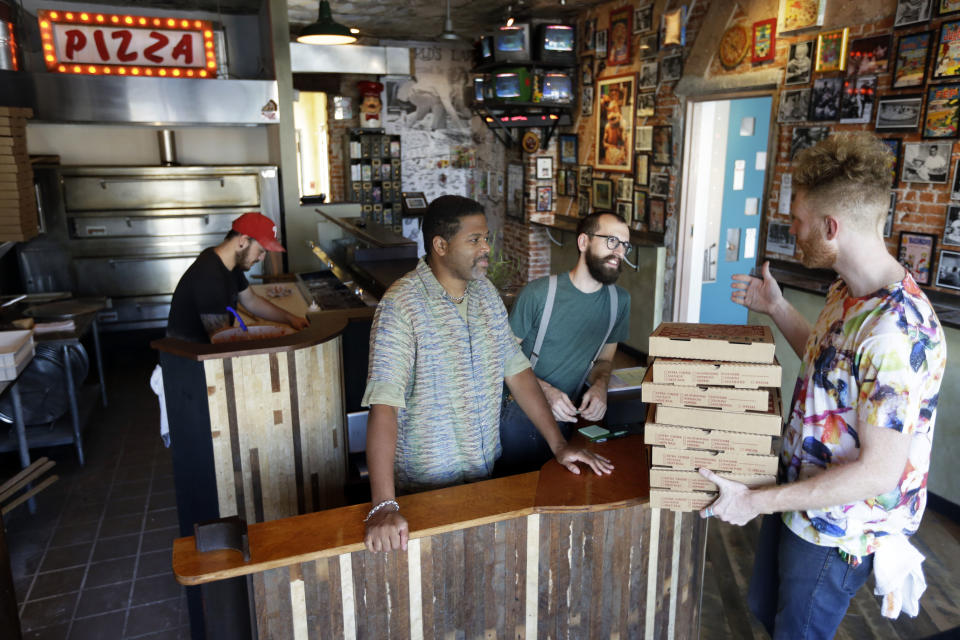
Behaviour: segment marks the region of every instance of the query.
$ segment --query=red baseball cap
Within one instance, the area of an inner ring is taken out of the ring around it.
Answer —
[[[277,240],[275,223],[270,219],[257,212],[248,212],[235,219],[232,224],[232,229],[237,232],[248,236],[258,241],[265,250],[270,251],[284,252],[285,250],[281,243]]]

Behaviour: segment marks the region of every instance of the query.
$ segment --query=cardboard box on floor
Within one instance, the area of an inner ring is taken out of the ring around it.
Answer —
[[[649,337],[648,355],[658,357],[762,363],[774,363],[775,344],[771,329],[764,325],[724,325],[681,323],[661,323]]]
[[[650,405],[648,409],[646,423],[644,427],[644,440],[645,444],[677,449],[692,449],[716,451],[738,451],[742,453],[765,454],[770,452],[772,447],[772,436],[768,435],[742,433],[710,429],[703,429],[660,424],[655,421],[656,406]]]
[[[652,368],[649,368],[642,384],[642,402],[674,406],[710,407],[728,411],[762,411],[769,407],[770,389],[739,389],[727,387],[692,386],[679,386],[654,382]]]
[[[745,475],[776,475],[778,467],[778,456],[772,452],[766,455],[750,454],[729,451],[715,452],[697,450],[677,449],[670,449],[663,447],[655,446],[650,449],[651,464],[655,466],[668,467],[678,470],[690,470],[695,471],[701,468],[705,468],[717,473],[733,473]]]
[[[650,470],[650,488],[670,489],[676,491],[703,491],[712,492],[717,491],[716,485],[702,476],[698,471],[680,470],[653,466]],[[721,477],[735,481],[753,488],[772,485],[776,485],[776,477],[772,475],[759,475],[720,473]]]
[[[700,360],[686,360],[670,358],[657,358],[652,366],[654,383],[687,386],[703,385],[708,386],[726,386],[741,389],[756,389],[764,387],[780,388],[782,379],[781,367],[776,360],[771,364],[729,362]]]
[[[767,411],[751,411],[737,412],[708,408],[675,407],[656,404],[655,422],[659,424],[748,433],[780,436],[782,421],[779,389],[771,390]]]
[[[649,503],[651,508],[669,509],[675,511],[698,511],[710,505],[717,497],[717,492],[684,492],[651,488],[649,494]]]

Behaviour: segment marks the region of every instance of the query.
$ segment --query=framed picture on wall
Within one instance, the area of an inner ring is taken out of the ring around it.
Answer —
[[[884,96],[878,99],[877,110],[877,116],[875,127],[875,131],[902,132],[916,131],[920,123],[922,111],[922,96],[919,94],[908,95]]]
[[[899,174],[900,162],[901,140],[898,138],[885,138],[881,141],[886,144],[893,158],[893,162],[891,166],[891,188],[896,188]]]
[[[810,81],[813,64],[813,54],[814,40],[790,44],[788,59],[785,69],[785,74],[784,85],[806,84]]]
[[[590,212],[590,206],[589,191],[581,188],[578,198],[578,215],[581,217],[586,217]]]
[[[545,157],[541,156],[536,158],[536,176],[538,180],[548,180],[553,178],[553,159],[550,157]]]
[[[589,165],[579,165],[579,186],[583,189],[589,190],[592,184],[592,178],[593,168]]]
[[[592,185],[592,199],[593,206],[596,210],[605,211],[612,210],[614,190],[612,180],[608,179],[594,179]]]
[[[633,34],[639,34],[648,32],[654,29],[653,16],[654,5],[651,3],[644,6],[638,7],[634,9],[633,28]]]
[[[607,47],[608,31],[605,29],[597,29],[595,32],[595,52],[598,58],[603,58],[607,56]]]
[[[650,173],[650,184],[649,195],[654,198],[667,198],[669,194],[669,174],[665,173]]]
[[[903,27],[909,25],[928,21],[931,17],[932,2],[928,0],[898,0],[894,23],[895,28]]]
[[[942,239],[943,245],[960,246],[960,205],[948,205]]]
[[[666,210],[666,201],[662,199],[649,199],[647,205],[648,209],[647,214],[647,224],[649,232],[658,233],[664,233],[664,226]]]
[[[612,66],[628,64],[632,61],[632,35],[633,7],[629,6],[610,12],[610,37],[608,57],[608,64]]]
[[[594,157],[594,167],[598,170],[632,173],[633,143],[633,106],[632,101],[635,94],[635,74],[628,74],[597,80],[598,93],[597,102],[598,117],[596,119],[597,126],[595,138],[597,142]],[[594,206],[600,208],[599,204],[594,199]]]
[[[649,162],[650,156],[645,153],[637,153],[635,159],[634,183],[636,187],[645,187],[649,186]]]
[[[820,33],[817,38],[817,51],[815,69],[817,73],[836,71],[841,71],[845,70],[849,28],[844,28]]]
[[[933,35],[931,30],[922,32],[904,35],[899,38],[894,58],[894,70],[890,88],[896,89],[924,85],[927,63],[929,57]]]
[[[941,250],[936,283],[937,286],[958,290],[960,290],[960,253],[953,251]]]
[[[672,164],[672,127],[668,125],[661,126],[653,126],[652,163],[656,165],[668,165]]]
[[[854,39],[849,46],[847,58],[846,72],[848,76],[884,73],[888,70],[891,53],[891,42],[892,38],[889,34]]]
[[[780,123],[789,123],[802,122],[807,120],[810,109],[810,102],[811,88],[802,88],[804,89],[784,90],[781,94],[777,120]]]
[[[779,34],[793,33],[821,26],[823,23],[826,0],[780,0],[778,16]]]
[[[931,79],[951,78],[960,76],[960,21],[953,21],[940,24],[936,61],[931,75]]]
[[[616,198],[617,200],[630,201],[632,200],[632,196],[634,185],[634,181],[632,177],[622,177],[617,181]]]
[[[674,82],[680,79],[682,75],[683,65],[683,59],[681,54],[665,57],[662,61],[662,65],[660,77],[661,82]]]
[[[562,167],[557,170],[557,177],[556,196],[566,196],[566,170]]]
[[[577,186],[578,182],[577,169],[573,168],[566,169],[565,178],[565,183],[564,194],[569,197],[573,197],[577,195]]]
[[[581,83],[582,86],[589,86],[593,84],[594,78],[594,57],[592,56],[585,55],[580,57]]]
[[[643,191],[635,190],[633,196],[633,210],[632,219],[630,224],[631,228],[640,229],[642,224],[646,224],[647,212],[647,193]]]
[[[522,164],[516,163],[512,163],[507,166],[507,186],[506,216],[512,219],[523,221],[525,217],[524,204],[524,168]]]
[[[923,138],[953,138],[957,136],[960,119],[960,84],[946,84],[928,87],[926,110],[923,127]]]
[[[594,86],[584,86],[581,90],[581,115],[587,116],[592,115],[593,111],[594,93]]]
[[[957,161],[954,168],[954,178],[951,191],[951,200],[960,200],[960,160]]]
[[[900,235],[898,250],[898,260],[911,274],[918,284],[927,285],[931,284],[931,274],[932,260],[934,256],[936,241],[936,235],[902,231]]]
[[[937,5],[937,12],[938,16],[942,16],[955,13],[960,12],[960,0],[936,0],[935,4]]]
[[[657,31],[651,34],[638,37],[637,45],[636,56],[641,59],[653,57],[657,56],[659,50],[658,43],[658,36]]]
[[[837,76],[832,77],[822,77],[815,79],[811,94],[809,119],[813,121],[833,121],[839,119],[840,101],[843,84],[843,79]]]
[[[790,160],[794,160],[797,154],[805,149],[813,146],[820,141],[825,139],[829,133],[829,127],[795,127],[792,132],[790,152]]]
[[[640,68],[638,84],[638,89],[655,89],[657,85],[658,73],[658,62],[653,61],[651,62],[642,62]]]
[[[649,125],[636,126],[635,135],[635,151],[641,152],[644,151],[652,151],[652,147],[653,127]]]
[[[616,204],[616,213],[622,217],[629,227],[632,217],[632,207],[633,209],[632,201],[629,202],[619,201]]]
[[[888,210],[885,221],[883,232],[883,237],[887,238],[891,236],[896,210],[896,204],[897,196],[896,191],[891,191],[890,196]]]
[[[577,164],[578,152],[578,139],[577,134],[559,134],[559,147],[560,163],[573,165]]]
[[[795,252],[795,246],[796,238],[791,233],[789,224],[778,222],[769,222],[767,228],[766,251],[783,255],[792,256]]]
[[[904,143],[901,182],[912,182],[938,184],[946,184],[949,170],[949,163],[951,156],[952,142],[932,143]]]
[[[637,117],[651,117],[655,115],[655,93],[651,92],[637,93]]]
[[[552,210],[553,190],[552,186],[538,186],[536,189],[536,211],[541,212],[548,212]]]
[[[751,62],[756,63],[766,62],[774,59],[775,55],[776,18],[768,19],[754,22],[752,26],[752,53]]]
[[[873,75],[866,76],[848,77],[843,82],[840,109],[840,123],[868,123],[872,121],[877,88],[877,76]]]

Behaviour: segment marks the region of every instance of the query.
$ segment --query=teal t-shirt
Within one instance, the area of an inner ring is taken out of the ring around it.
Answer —
[[[558,274],[557,288],[552,314],[534,373],[538,377],[564,392],[574,400],[577,385],[591,365],[609,325],[610,295],[606,286],[593,293],[584,293],[577,289],[570,280],[569,273]],[[530,357],[535,343],[548,291],[549,277],[543,277],[529,283],[519,294],[508,320],[514,333],[520,340],[524,355]],[[629,334],[630,294],[615,284],[618,296],[617,319],[606,344],[625,341]]]

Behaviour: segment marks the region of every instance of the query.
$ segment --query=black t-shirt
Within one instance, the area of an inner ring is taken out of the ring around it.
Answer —
[[[238,294],[249,286],[242,268],[236,267],[231,271],[227,269],[213,248],[207,248],[198,257],[181,278],[173,294],[166,335],[195,342],[209,343],[208,328],[212,330],[233,325],[234,317],[225,307],[238,308]]]

